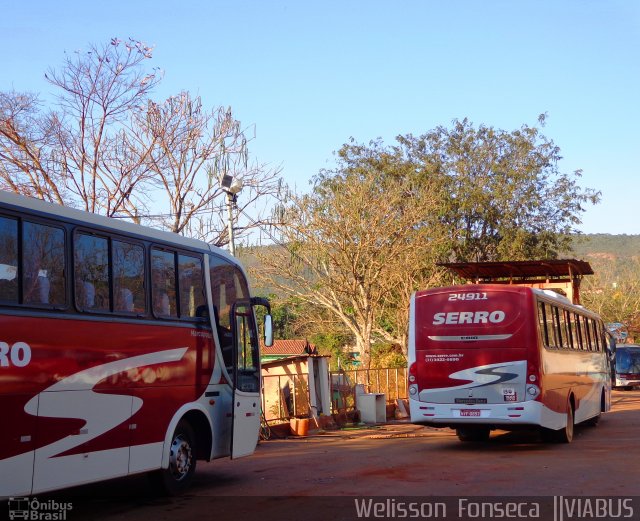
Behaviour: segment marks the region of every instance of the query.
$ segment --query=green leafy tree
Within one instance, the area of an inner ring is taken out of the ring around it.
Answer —
[[[270,303],[274,337],[276,339],[293,339],[298,338],[297,327],[301,304],[294,299],[288,298],[282,299],[277,295],[272,293],[266,296]],[[266,309],[261,306],[256,309],[256,317],[259,324],[263,323]]]
[[[570,249],[571,241],[570,234],[575,234],[586,204],[596,204],[599,200],[599,193],[589,189],[583,189],[577,184],[582,172],[564,173],[559,170],[560,149],[537,128],[524,125],[519,129],[509,132],[482,125],[476,128],[466,119],[454,122],[452,128],[439,127],[419,137],[409,135],[398,138],[400,145],[428,178],[436,174],[446,186],[447,206],[441,218],[448,229],[450,238],[450,260],[459,262],[472,261],[523,260],[538,258],[556,258],[559,251]],[[539,122],[543,127],[546,116],[540,115]]]
[[[403,368],[407,366],[407,360],[405,355],[399,347],[395,345],[381,343],[374,346],[372,353],[372,367],[377,368]]]
[[[355,361],[348,352],[347,347],[350,343],[352,336],[343,332],[330,331],[326,332],[317,332],[309,337],[309,341],[316,346],[319,354],[331,356],[330,365],[330,369],[336,372],[339,368],[346,369],[350,369],[353,365]]]

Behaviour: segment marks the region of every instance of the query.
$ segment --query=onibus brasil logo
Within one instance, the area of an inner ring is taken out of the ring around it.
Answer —
[[[71,502],[61,502],[54,500],[41,501],[36,498],[18,497],[10,497],[8,503],[9,520],[55,521],[67,521],[67,512],[73,509]]]

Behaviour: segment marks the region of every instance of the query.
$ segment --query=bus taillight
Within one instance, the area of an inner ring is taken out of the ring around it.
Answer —
[[[410,396],[415,396],[418,394],[417,375],[417,363],[412,363],[409,367],[409,372],[408,380],[409,384],[408,391]]]
[[[415,383],[416,381],[417,365],[416,363],[412,363],[409,368],[409,375],[408,379],[410,383]]]

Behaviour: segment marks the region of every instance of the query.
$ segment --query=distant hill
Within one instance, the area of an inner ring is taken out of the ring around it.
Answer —
[[[573,246],[574,252],[561,255],[564,257],[572,257],[585,260],[621,260],[640,257],[640,235],[630,235],[592,234],[586,234],[574,237]]]
[[[559,258],[574,258],[590,262],[594,269],[598,270],[600,264],[609,261],[616,261],[617,265],[623,264],[628,260],[635,258],[640,260],[640,235],[584,234],[575,237],[572,244],[573,252],[565,252],[560,254]],[[251,275],[251,268],[259,263],[256,254],[256,249],[273,248],[279,248],[279,246],[256,246],[252,247],[238,247],[238,256],[245,267],[249,269],[250,281],[253,287],[261,294],[277,293],[278,291],[270,287],[260,287]]]

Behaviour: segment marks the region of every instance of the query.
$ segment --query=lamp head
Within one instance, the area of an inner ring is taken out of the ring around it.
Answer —
[[[241,178],[234,178],[232,175],[224,174],[220,181],[221,186],[223,190],[233,195],[237,195],[241,191],[243,187],[243,183]]]

